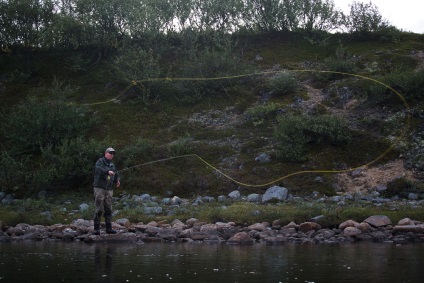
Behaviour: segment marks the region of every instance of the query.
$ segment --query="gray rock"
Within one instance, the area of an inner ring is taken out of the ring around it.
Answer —
[[[129,219],[125,218],[123,218],[115,220],[116,223],[120,225],[125,227],[129,227],[130,226],[130,222]]]
[[[288,190],[286,188],[278,186],[274,186],[272,187],[267,189],[262,198],[262,203],[266,203],[272,201],[282,201],[286,200],[288,194]]]
[[[140,196],[134,195],[133,195],[131,199],[132,199],[132,201],[139,203],[143,202],[143,200]]]
[[[169,205],[171,203],[171,199],[167,197],[168,198],[163,198],[162,200],[162,204]]]
[[[381,227],[385,226],[390,225],[392,224],[391,220],[386,216],[382,215],[373,215],[375,216],[371,216],[364,220],[364,221],[374,227]]]
[[[171,200],[171,204],[174,205],[180,205],[182,203],[182,199],[177,196],[174,196]]]
[[[203,198],[203,201],[207,203],[211,203],[215,202],[215,198],[214,197],[206,196]]]
[[[144,213],[147,214],[161,214],[163,210],[162,207],[144,207]]]
[[[85,203],[81,204],[79,206],[79,211],[82,212],[83,212],[89,209],[89,205]]]
[[[226,201],[226,197],[222,195],[221,195],[219,196],[218,197],[218,202],[225,202]]]
[[[2,199],[2,204],[5,205],[12,205],[15,201],[14,197],[12,196],[14,195],[8,194]]]
[[[260,194],[253,193],[255,194],[249,194],[247,197],[247,201],[250,202],[259,202],[263,199],[262,198]]]
[[[351,172],[351,176],[354,178],[355,178],[359,177],[363,175],[363,169],[359,168],[360,169],[357,169]]]
[[[379,192],[383,192],[383,191],[387,190],[387,186],[385,185],[377,185],[375,188],[375,190]]]
[[[323,219],[326,217],[324,215],[320,215],[318,216],[312,217],[311,220],[313,222],[318,222],[318,221]]]
[[[241,193],[237,190],[235,190],[228,194],[228,197],[234,200],[236,200],[240,199],[241,195]]]
[[[148,202],[152,200],[150,195],[148,194],[142,194],[140,197],[143,202]]]
[[[238,245],[253,244],[253,239],[245,232],[239,232],[229,239],[228,239],[227,243],[229,244]]]
[[[255,158],[255,161],[262,163],[267,163],[271,162],[271,158],[269,154],[265,153],[261,153],[260,155]]]
[[[331,201],[334,202],[338,202],[342,201],[342,197],[340,196],[333,196],[332,198],[331,196]]]
[[[353,227],[348,227],[344,229],[343,233],[345,237],[356,237],[361,234],[362,234],[362,231],[357,228]]]
[[[418,199],[418,195],[414,193],[409,193],[408,195],[408,199],[411,200],[417,200]]]

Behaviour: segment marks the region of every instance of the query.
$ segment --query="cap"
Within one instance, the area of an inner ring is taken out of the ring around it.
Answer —
[[[114,152],[116,151],[112,148],[110,147],[108,148],[107,148],[105,152],[111,153],[109,152]]]

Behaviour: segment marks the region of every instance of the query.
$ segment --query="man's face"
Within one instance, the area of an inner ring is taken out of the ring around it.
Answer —
[[[107,152],[106,151],[105,156],[108,160],[112,160],[115,154],[115,152]]]

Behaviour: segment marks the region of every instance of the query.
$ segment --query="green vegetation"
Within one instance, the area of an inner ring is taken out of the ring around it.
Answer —
[[[303,201],[288,201],[271,205],[263,205],[245,202],[238,202],[228,201],[224,203],[214,203],[197,206],[184,206],[172,209],[172,216],[166,216],[162,214],[145,214],[144,205],[139,203],[134,203],[129,199],[125,199],[126,208],[117,203],[115,207],[119,212],[115,217],[120,218],[127,218],[133,223],[156,221],[165,221],[172,222],[175,218],[184,221],[193,217],[209,223],[232,221],[239,225],[250,225],[255,223],[266,222],[272,223],[275,219],[284,225],[292,221],[298,224],[309,221],[315,216],[325,215],[318,223],[324,228],[336,228],[341,223],[349,219],[360,222],[372,215],[386,215],[395,223],[406,217],[413,219],[424,219],[424,211],[409,206],[405,203],[395,205],[396,209],[390,204],[379,206],[366,205],[360,201],[354,201],[343,207],[331,202],[313,204]],[[87,210],[80,211],[78,205],[83,202],[87,203],[88,198],[78,194],[65,196],[69,198],[57,197],[37,200],[31,199],[24,199],[13,205],[13,210],[5,206],[0,206],[0,212],[2,216],[2,224],[13,226],[19,223],[51,225],[57,223],[67,223],[74,219],[90,219],[92,215],[93,205],[90,201]]]
[[[423,103],[424,75],[417,52],[424,49],[424,39],[422,35],[401,32],[382,19],[375,5],[354,3],[348,16],[341,13],[330,0],[316,1],[169,0],[127,1],[74,0],[64,1],[9,1],[0,1],[0,93],[2,101],[0,143],[0,191],[22,198],[33,197],[45,190],[56,195],[79,191],[91,196],[92,166],[107,146],[117,147],[116,163],[122,171],[123,190],[130,194],[144,192],[161,196],[168,190],[181,197],[226,194],[239,186],[204,166],[199,160],[188,158],[168,158],[195,153],[235,179],[250,184],[262,184],[291,173],[304,170],[354,168],[372,161],[386,149],[405,126],[406,113],[403,101],[389,89],[375,82],[342,74],[349,73],[377,79],[400,92],[416,113],[412,125],[419,125]],[[334,194],[335,175],[328,175],[318,184],[314,175],[292,177],[278,183],[303,196],[315,190],[328,195]],[[180,212],[183,218],[192,214],[202,218],[247,221],[241,212],[254,208],[236,205],[225,212],[218,209]],[[377,161],[384,162],[408,153],[411,146],[407,139],[398,147]],[[28,201],[24,212],[9,216],[16,220],[32,213],[29,207],[42,208],[41,204]],[[254,158],[264,152],[271,153],[271,163],[260,164]],[[294,208],[285,212],[296,219],[307,219]],[[135,209],[124,212],[136,220],[141,212]],[[283,217],[280,212],[271,210],[266,218]],[[322,101],[314,102],[313,90],[322,93]],[[303,101],[312,106],[305,109],[299,106]],[[257,192],[262,189],[245,188],[245,192]],[[148,162],[164,159],[168,161],[155,163]],[[343,120],[337,112],[344,112]]]
[[[326,115],[323,115],[311,118],[303,115],[296,115],[288,114],[278,118],[278,123],[275,130],[275,136],[279,144],[279,150],[278,155],[290,161],[303,161],[307,159],[305,152],[307,149],[307,145],[311,143],[318,143],[335,145],[348,143],[351,139],[351,134],[347,125],[346,121],[338,117]]]

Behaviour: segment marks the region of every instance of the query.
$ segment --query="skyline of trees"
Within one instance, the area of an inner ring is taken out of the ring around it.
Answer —
[[[393,27],[383,18],[374,4],[354,1],[350,6],[350,14],[345,14],[336,7],[333,0],[168,0],[0,0],[0,39],[2,48],[12,45],[39,47],[52,47],[79,48],[85,46],[93,46],[115,47],[125,39],[142,39],[148,36],[176,34],[189,30],[201,33],[211,31],[226,33],[253,33],[285,31],[371,33]]]

